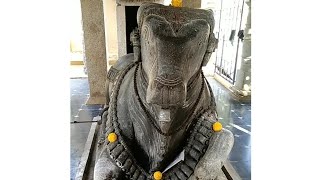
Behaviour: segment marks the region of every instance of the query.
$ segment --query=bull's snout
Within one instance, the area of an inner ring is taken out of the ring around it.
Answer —
[[[146,97],[147,103],[156,104],[162,107],[163,108],[167,108],[171,106],[182,106],[184,103],[186,99],[186,87],[183,82],[182,78],[178,76],[167,75],[163,75],[161,76],[157,76],[149,85],[147,91],[147,95]]]

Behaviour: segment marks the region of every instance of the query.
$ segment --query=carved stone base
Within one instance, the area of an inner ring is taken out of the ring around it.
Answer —
[[[251,92],[247,92],[246,96],[242,95],[244,94],[238,90],[235,89],[231,83],[224,79],[220,76],[216,74],[214,76],[215,81],[216,80],[226,88],[229,90],[231,96],[235,99],[241,102],[251,102]]]
[[[101,96],[95,97],[97,96],[90,96],[86,103],[86,105],[102,104],[104,104],[106,103],[106,97]]]
[[[232,97],[237,100],[241,102],[251,102],[251,91],[242,91],[238,90],[233,86],[228,89],[232,92],[231,93]]]

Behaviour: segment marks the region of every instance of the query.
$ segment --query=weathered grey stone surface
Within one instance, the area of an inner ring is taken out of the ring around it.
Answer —
[[[110,179],[151,179],[155,171],[164,171],[162,179],[175,179],[186,180],[194,173],[194,178],[209,179],[215,179],[219,176],[223,177],[221,173],[221,162],[226,159],[233,144],[233,137],[230,131],[214,132],[211,127],[218,119],[216,112],[216,105],[212,91],[202,72],[201,67],[205,65],[216,47],[217,42],[213,34],[214,22],[212,11],[186,8],[178,8],[156,4],[143,4],[139,9],[137,14],[138,28],[131,33],[131,37],[134,53],[122,56],[109,71],[107,77],[108,107],[102,116],[100,140],[97,146],[97,159],[94,172],[95,180]],[[183,149],[185,156],[184,160],[165,170],[168,166]],[[105,138],[111,133],[115,133],[118,137],[115,141]]]
[[[224,161],[226,161],[229,154],[232,148],[234,143],[234,139],[233,135],[229,130],[225,129],[224,128],[221,132],[217,133],[214,134],[210,141],[210,144],[207,151],[197,165],[193,175],[188,179],[191,180],[215,180],[213,179],[221,180],[225,178],[223,173],[221,169]]]
[[[107,70],[106,48],[105,41],[104,19],[103,10],[103,4],[102,0],[81,0],[82,20],[83,25],[84,41],[84,62],[87,69],[88,77],[90,92],[90,96],[86,104],[105,104],[105,85]]]

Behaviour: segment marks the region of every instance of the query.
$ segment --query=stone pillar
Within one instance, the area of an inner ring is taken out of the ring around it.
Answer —
[[[182,5],[183,7],[196,8],[201,8],[201,0],[182,0]]]
[[[125,10],[125,6],[118,3],[116,8],[117,18],[117,27],[118,45],[118,57],[120,57],[127,54],[127,51],[126,46],[127,48],[126,39],[126,21]]]
[[[114,64],[115,62],[118,58],[118,50],[117,27],[117,12],[116,14],[117,5],[116,0],[103,0],[103,4],[105,25],[106,43],[107,59],[109,69],[110,65]]]
[[[107,69],[106,52],[104,21],[103,4],[102,0],[81,0],[82,20],[84,40],[84,54],[85,64],[87,69],[88,77],[90,92],[90,96],[86,104],[105,104],[105,86]]]
[[[245,3],[244,8],[244,12],[243,17],[246,17],[246,19],[244,31],[244,37],[242,46],[241,65],[239,69],[237,69],[236,77],[236,81],[234,86],[232,88],[235,92],[242,96],[250,96],[251,94],[251,0],[246,0]]]

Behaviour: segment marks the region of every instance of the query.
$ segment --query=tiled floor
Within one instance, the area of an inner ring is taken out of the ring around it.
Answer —
[[[251,126],[251,103],[241,103],[232,99],[228,93],[227,89],[210,77],[207,77],[208,80],[213,90],[215,96],[217,107],[218,115],[224,127],[232,131],[235,137],[235,143],[229,157],[230,162],[243,180],[247,180],[251,179]],[[85,105],[89,92],[87,78],[82,78],[78,79],[70,79],[71,107],[71,121],[77,121],[92,120],[93,117],[98,115],[100,110],[102,109],[102,105],[95,105],[91,106]],[[90,129],[91,123],[71,123],[71,179],[74,179],[76,172],[88,134]]]
[[[241,103],[233,99],[229,94],[228,90],[223,86],[212,78],[207,76],[207,78],[213,90],[217,106],[217,110],[219,118],[225,128],[233,132],[235,140],[233,148],[229,156],[229,160],[237,172],[243,180],[247,180],[251,179],[251,117],[251,103]]]
[[[82,121],[89,121],[99,114],[103,106],[101,105],[84,105],[88,98],[89,90],[87,78],[79,78],[75,79],[70,79],[70,83],[71,109],[71,115],[70,119],[71,121],[70,130],[71,134],[70,157],[71,161],[70,168],[71,170],[70,175],[72,180],[75,179],[76,174],[78,165],[80,161],[83,151],[91,125],[91,123],[72,123],[75,121],[81,122]]]

